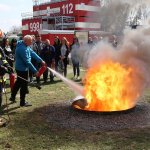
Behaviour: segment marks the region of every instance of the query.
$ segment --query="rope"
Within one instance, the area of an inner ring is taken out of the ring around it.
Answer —
[[[6,106],[6,113],[8,117],[8,119],[4,117],[0,117],[6,121],[7,122],[3,122],[5,123],[1,126],[6,126],[11,120],[9,113],[8,106],[8,100],[7,96],[6,91],[4,91],[6,103],[5,102]],[[6,88],[5,85],[5,83],[3,79],[2,78],[3,87]]]

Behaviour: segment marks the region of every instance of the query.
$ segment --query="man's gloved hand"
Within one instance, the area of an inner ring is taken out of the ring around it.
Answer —
[[[14,73],[13,68],[9,66],[7,68],[9,74]]]
[[[41,62],[42,66],[46,66],[46,65],[45,61],[43,61]]]
[[[37,77],[39,76],[39,72],[38,71],[33,75]]]
[[[14,59],[13,58],[9,58],[10,61],[14,62]]]

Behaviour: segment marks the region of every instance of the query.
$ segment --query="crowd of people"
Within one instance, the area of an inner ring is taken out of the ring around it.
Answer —
[[[68,41],[64,36],[60,41],[59,37],[56,36],[54,40],[54,44],[52,46],[49,39],[47,39],[43,42],[40,35],[36,34],[37,35],[27,35],[21,40],[17,41],[16,39],[12,39],[10,43],[9,39],[7,37],[3,38],[0,48],[0,79],[1,77],[0,86],[0,107],[2,104],[2,92],[3,94],[5,88],[4,84],[6,83],[5,74],[8,73],[9,75],[14,72],[14,69],[17,76],[17,77],[13,87],[11,90],[11,96],[9,100],[12,102],[16,102],[16,95],[19,90],[20,90],[20,106],[28,106],[32,105],[28,103],[25,98],[27,93],[29,92],[28,89],[28,83],[33,81],[35,77],[37,84],[40,84],[41,80],[39,75],[38,77],[38,70],[44,65],[53,69],[61,73],[66,77],[67,75],[67,66],[69,62],[68,57],[68,56],[71,51],[72,57],[73,55],[72,60],[74,76],[74,79],[79,79],[80,74],[79,65],[79,60],[77,55],[74,50],[78,50],[79,46],[79,42],[77,37],[74,37],[72,45],[71,43],[70,45]],[[48,76],[50,80],[50,82],[54,82],[54,74],[46,69],[46,70],[43,74],[43,80],[45,84],[48,80]]]
[[[13,87],[11,90],[11,96],[9,100],[13,103],[16,102],[16,95],[19,90],[20,90],[20,105],[21,107],[26,106],[32,106],[31,104],[26,101],[26,94],[28,94],[29,93],[28,88],[28,84],[29,82],[33,82],[35,76],[36,78],[35,83],[36,81],[39,85],[41,81],[39,74],[40,67],[45,66],[53,69],[60,73],[66,77],[67,75],[67,66],[69,63],[69,59],[68,57],[70,54],[71,58],[72,65],[73,71],[73,79],[76,80],[80,80],[80,60],[79,55],[80,45],[79,40],[75,35],[74,37],[71,44],[70,44],[65,36],[61,40],[57,35],[54,39],[54,43],[53,46],[48,38],[44,41],[41,40],[41,36],[38,34],[35,35],[28,35],[24,36],[22,40],[17,41],[16,39],[12,39],[10,44],[10,42],[7,37],[3,38],[0,48],[0,109],[2,105],[2,93],[5,92],[4,88],[5,82],[6,84],[5,75],[7,72],[9,75],[15,72],[13,71],[15,70],[17,77]],[[48,76],[49,76],[50,82],[54,82],[54,74],[46,69],[46,70],[43,74],[43,80],[45,84],[48,80]],[[98,41],[102,40],[95,36],[95,37],[92,38],[90,36],[87,45],[92,48]],[[112,43],[115,44],[117,43]]]

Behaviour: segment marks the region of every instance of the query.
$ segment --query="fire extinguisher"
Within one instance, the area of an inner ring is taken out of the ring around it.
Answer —
[[[10,87],[12,91],[15,81],[15,75],[16,74],[12,73],[10,75]]]
[[[37,77],[39,77],[46,71],[47,67],[45,64],[44,66],[43,66],[39,69],[39,73],[38,73]]]

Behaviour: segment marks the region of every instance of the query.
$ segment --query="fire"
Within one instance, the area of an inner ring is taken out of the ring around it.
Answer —
[[[119,64],[121,63],[111,61],[107,61],[93,67],[88,70],[85,79],[85,84],[84,89],[85,93],[85,97],[87,100],[87,104],[84,108],[84,110],[95,111],[115,111],[126,110],[131,108],[135,106],[137,99],[139,96],[139,89],[138,85],[137,88],[135,84],[137,82],[135,76],[135,69],[132,67],[127,66]]]

